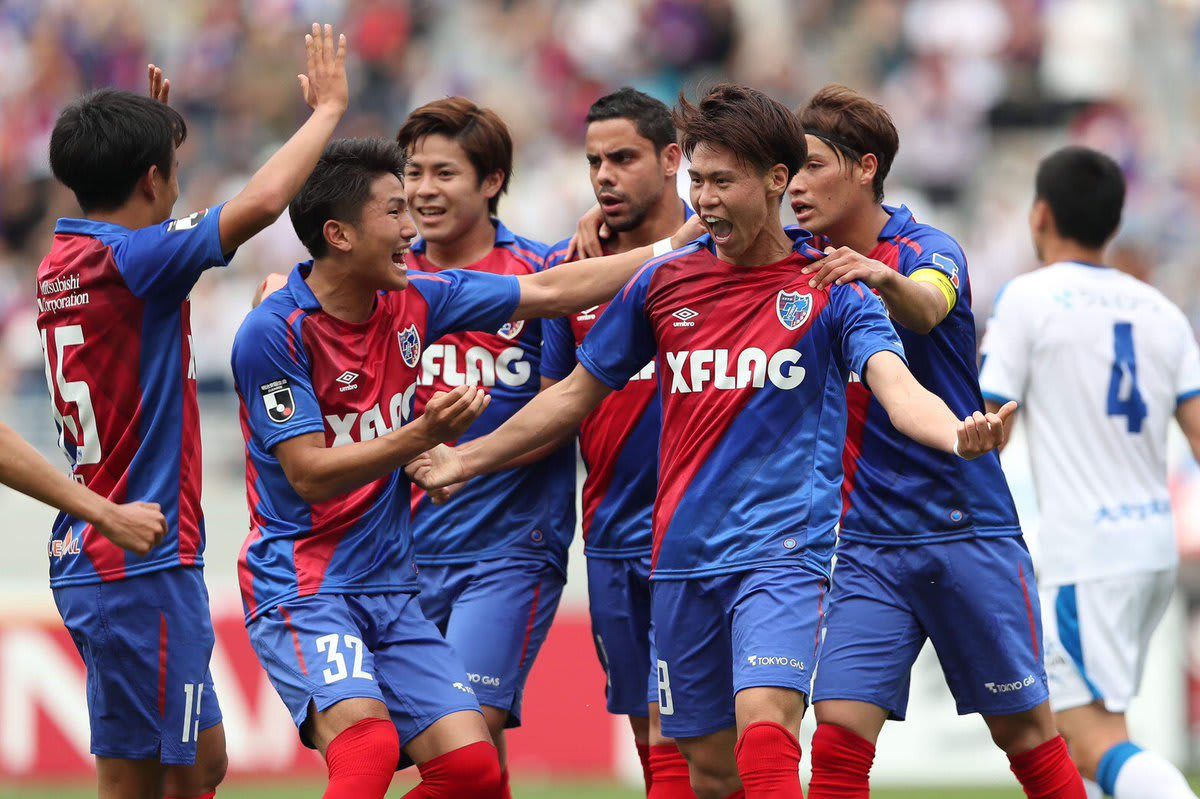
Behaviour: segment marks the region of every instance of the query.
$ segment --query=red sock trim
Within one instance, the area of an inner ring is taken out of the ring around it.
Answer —
[[[446,753],[417,766],[423,781],[406,795],[406,799],[457,799],[461,797],[471,797],[475,799],[501,799],[502,778],[496,749],[490,741],[479,741]]]
[[[799,777],[801,751],[798,740],[785,726],[772,722],[758,722],[747,726],[734,749],[738,771],[747,799],[804,799]]]
[[[329,783],[323,799],[383,799],[399,761],[400,751],[399,736],[391,720],[368,718],[360,721],[340,733],[327,747],[325,756],[329,772]]]
[[[1028,752],[1009,757],[1011,769],[1030,799],[1086,799],[1086,793],[1081,776],[1071,759],[1066,743],[1060,735]]]
[[[809,799],[869,799],[869,776],[875,752],[875,746],[850,730],[831,724],[818,724],[812,743],[812,779],[809,789]]]
[[[696,799],[691,787],[687,762],[675,744],[671,744],[649,746],[648,757],[651,774],[648,799]]]

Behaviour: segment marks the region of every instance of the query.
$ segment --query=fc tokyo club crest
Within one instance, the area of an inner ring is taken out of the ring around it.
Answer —
[[[524,324],[524,320],[520,320],[515,322],[510,321],[500,328],[497,332],[499,336],[509,340],[513,340],[517,338],[523,330]]]
[[[797,330],[808,320],[811,314],[813,302],[810,295],[782,290],[778,293],[775,310],[779,320],[788,330]]]
[[[411,368],[416,368],[420,360],[421,348],[421,339],[415,324],[411,324],[404,330],[397,333],[399,348],[404,363]]]
[[[288,422],[295,414],[295,404],[288,380],[284,378],[260,386],[260,391],[268,417],[273,423],[282,424]]]

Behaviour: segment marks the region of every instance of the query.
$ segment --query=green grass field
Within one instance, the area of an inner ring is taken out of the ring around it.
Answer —
[[[610,784],[587,783],[520,784],[514,788],[514,799],[637,799],[645,794]],[[1021,799],[1022,793],[1016,787],[1009,789],[938,789],[872,790],[873,799]],[[268,783],[244,785],[219,792],[218,799],[303,799],[307,797],[319,797],[323,786],[309,782],[292,784]],[[95,789],[80,785],[70,789],[20,786],[0,786],[0,799],[87,799],[95,796]],[[400,797],[411,786],[407,783],[393,787],[390,797]],[[1200,781],[1193,780],[1193,787],[1200,790]]]

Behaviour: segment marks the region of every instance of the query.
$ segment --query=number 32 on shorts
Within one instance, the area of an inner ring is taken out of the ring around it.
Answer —
[[[330,667],[324,669],[322,673],[326,684],[336,683],[350,676],[357,679],[374,680],[372,674],[362,670],[364,645],[360,638],[347,634],[341,636],[335,633],[322,636],[316,639],[317,651],[326,655]],[[339,642],[344,644],[345,649],[350,651],[353,656],[352,675],[347,669],[346,659],[339,647]]]

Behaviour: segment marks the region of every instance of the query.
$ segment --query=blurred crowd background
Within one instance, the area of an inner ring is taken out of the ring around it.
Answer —
[[[60,107],[88,88],[110,85],[143,91],[147,62],[161,64],[172,80],[172,100],[189,121],[178,216],[228,198],[305,115],[295,76],[303,62],[302,34],[311,20],[332,21],[350,37],[353,99],[340,133],[393,135],[411,107],[441,96],[461,93],[498,110],[511,127],[518,147],[515,174],[500,214],[520,234],[552,241],[568,234],[591,198],[581,146],[586,109],[602,93],[627,83],[668,101],[721,79],[749,83],[796,107],[825,82],[843,82],[885,103],[900,129],[901,149],[888,185],[888,202],[908,202],[919,218],[942,226],[960,239],[968,255],[980,325],[1001,283],[1035,264],[1024,224],[1039,156],[1069,139],[1109,151],[1125,167],[1132,187],[1116,256],[1123,266],[1166,290],[1200,327],[1200,282],[1195,279],[1200,230],[1200,145],[1197,141],[1200,0],[170,0],[0,0],[0,368],[0,397],[44,392],[41,357],[34,326],[33,277],[58,216],[77,214],[72,197],[53,182],[47,160],[48,136]],[[232,267],[202,280],[193,297],[199,376],[206,390],[228,389],[228,349],[255,282],[268,271],[283,271],[305,256],[285,218],[238,253]]]

